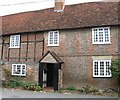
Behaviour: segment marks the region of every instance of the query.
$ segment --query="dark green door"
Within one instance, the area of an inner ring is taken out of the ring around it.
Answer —
[[[47,64],[47,87],[54,87],[54,64]]]

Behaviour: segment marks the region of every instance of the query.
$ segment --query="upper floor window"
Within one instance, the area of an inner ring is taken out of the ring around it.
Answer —
[[[26,76],[26,65],[24,64],[12,64],[12,75],[21,76]]]
[[[102,28],[93,28],[92,31],[92,43],[95,44],[110,44],[111,43],[110,40],[110,28],[109,27],[106,27]]]
[[[112,76],[111,73],[111,69],[110,68],[111,64],[111,60],[94,60],[93,63],[93,77],[111,77]]]
[[[10,38],[10,48],[19,48],[20,46],[20,35],[11,35]]]
[[[48,34],[48,46],[59,46],[59,31],[50,31]]]

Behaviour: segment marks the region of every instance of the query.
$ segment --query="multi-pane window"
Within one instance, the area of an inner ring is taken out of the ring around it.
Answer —
[[[110,40],[110,28],[109,27],[106,27],[102,28],[93,28],[92,31],[92,40],[93,44],[110,44],[111,43]]]
[[[48,34],[48,46],[59,46],[59,31],[50,31]]]
[[[12,75],[21,76],[26,76],[26,65],[24,64],[12,64]]]
[[[110,68],[111,64],[111,60],[94,60],[93,63],[93,77],[111,77],[111,72]]]
[[[10,48],[19,48],[20,46],[20,35],[14,35],[10,36]]]

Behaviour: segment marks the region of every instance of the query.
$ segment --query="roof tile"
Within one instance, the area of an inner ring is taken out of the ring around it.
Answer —
[[[64,12],[54,12],[54,8],[50,8],[42,10],[27,12],[21,13],[5,16],[3,16],[2,24],[3,28],[2,27],[3,33],[3,34],[7,34],[23,32],[42,31],[50,30],[63,29],[79,28],[88,27],[98,26],[109,25],[120,25],[120,23],[118,20],[118,2],[94,2],[90,3],[84,3],[80,4],[70,5],[65,6]]]

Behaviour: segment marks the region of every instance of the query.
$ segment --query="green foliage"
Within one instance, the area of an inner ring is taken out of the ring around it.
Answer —
[[[27,90],[37,91],[41,91],[42,89],[38,84],[32,83],[24,83],[23,88]]]
[[[81,92],[85,92],[85,91],[83,87],[78,89],[77,89],[81,94]]]
[[[119,59],[112,61],[111,68],[112,74],[114,78],[119,78],[120,76],[120,59]]]
[[[14,88],[18,87],[22,87],[23,86],[23,82],[16,80],[11,79],[8,83],[7,82],[8,87]]]
[[[67,90],[75,90],[77,89],[73,86],[70,86],[65,89]]]
[[[115,60],[112,62],[111,69],[113,77],[118,79],[118,86],[119,84],[118,90],[118,94],[120,98],[120,59],[116,59],[118,60]]]
[[[98,92],[98,89],[91,87],[89,88],[89,92]]]
[[[80,92],[85,92],[87,94],[91,92],[98,92],[98,89],[92,87],[88,85],[85,86],[77,90]]]
[[[85,85],[87,86],[83,87],[85,91],[86,94],[90,93],[89,92],[90,86],[89,85]]]
[[[26,82],[22,82],[17,80],[11,79],[11,80],[7,82],[5,81],[2,82],[2,86],[5,87],[16,88],[20,87],[27,90],[37,91],[41,91],[42,89],[38,84],[34,83]]]

